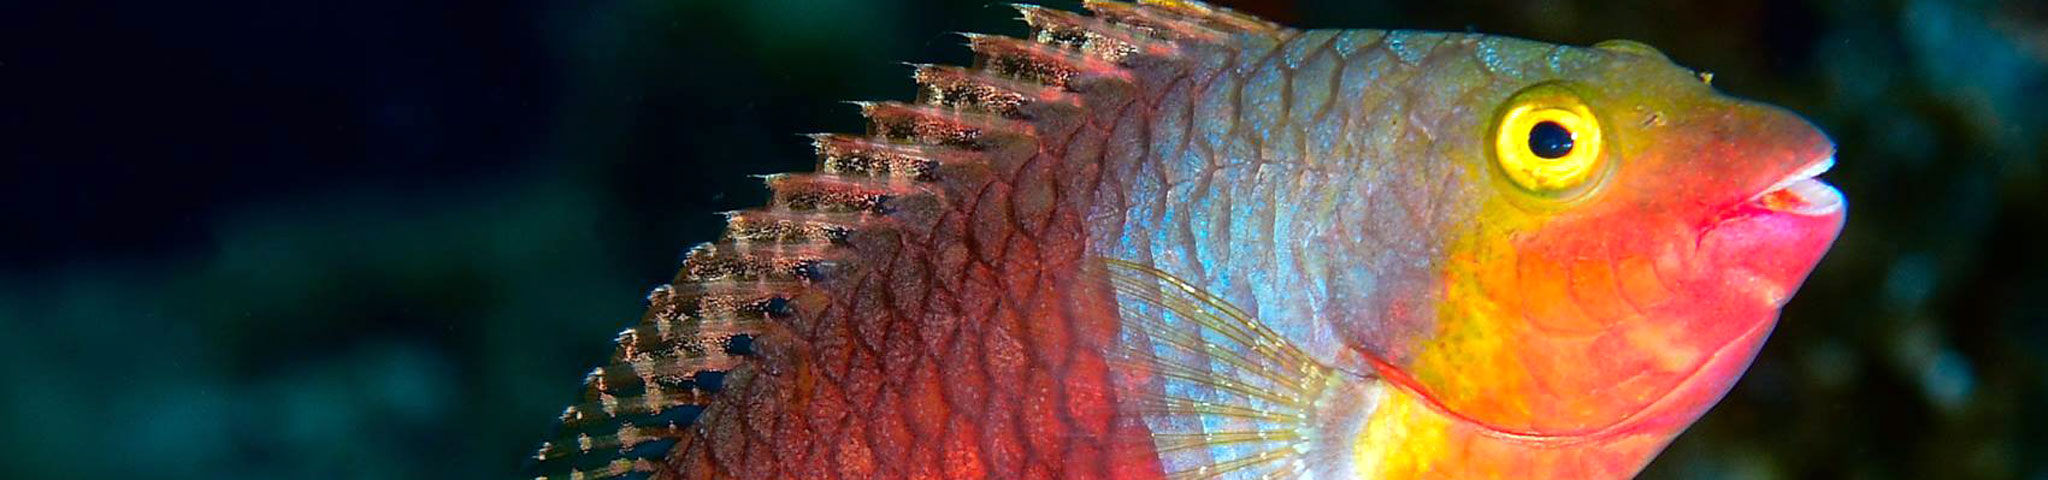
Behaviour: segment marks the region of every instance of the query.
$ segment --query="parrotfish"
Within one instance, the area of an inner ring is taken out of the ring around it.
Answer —
[[[1611,41],[1580,47],[1463,32],[1292,29],[1197,1],[1085,1],[1086,14],[1019,5],[1028,36],[966,35],[973,66],[915,65],[915,101],[857,103],[870,124],[865,134],[815,134],[816,171],[767,176],[768,206],[730,213],[722,239],[692,248],[673,282],[652,290],[642,322],[620,333],[612,362],[587,375],[584,391],[531,462],[542,478],[1618,478],[1631,476],[1724,395],[1750,363],[1786,303],[1834,241],[1845,219],[1845,200],[1817,176],[1833,165],[1833,143],[1811,123],[1784,109],[1719,94],[1702,75],[1637,42]]]

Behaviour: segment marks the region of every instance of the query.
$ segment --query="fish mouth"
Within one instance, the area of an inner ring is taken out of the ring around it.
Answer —
[[[1816,178],[1831,169],[1835,163],[1835,156],[1829,155],[1808,164],[1749,199],[1746,204],[1775,212],[1817,217],[1838,213],[1843,209],[1844,203],[1841,192],[1831,185]]]
[[[1846,202],[1841,191],[1817,178],[1835,165],[1835,157],[1829,153],[1805,164],[1743,201],[1726,210],[1711,226],[1701,231],[1695,242],[1706,264],[1723,273],[1729,285],[1740,285],[1768,305],[1782,306],[1839,235],[1846,213]]]

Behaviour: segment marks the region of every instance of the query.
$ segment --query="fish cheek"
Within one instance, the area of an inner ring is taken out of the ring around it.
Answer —
[[[1517,265],[1519,283],[1525,295],[1525,304],[1520,313],[1536,327],[1550,334],[1566,336],[1590,335],[1602,330],[1607,326],[1591,315],[1575,300],[1577,296],[1569,277],[1564,263],[1547,255],[1536,254],[1522,256]]]

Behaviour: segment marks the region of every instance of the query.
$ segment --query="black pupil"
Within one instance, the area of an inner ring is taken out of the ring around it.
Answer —
[[[1530,131],[1528,141],[1530,150],[1539,157],[1553,159],[1564,157],[1571,152],[1574,146],[1573,134],[1563,126],[1551,121],[1545,121],[1535,125]]]

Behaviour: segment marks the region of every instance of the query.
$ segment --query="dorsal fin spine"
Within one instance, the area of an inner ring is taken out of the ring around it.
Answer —
[[[862,219],[856,215],[765,209],[726,212],[727,223],[725,241],[737,244],[825,244],[844,245],[852,231],[860,226]]]
[[[1141,5],[1160,9],[1187,17],[1203,23],[1214,25],[1222,30],[1245,32],[1278,30],[1279,25],[1251,15],[1243,14],[1227,8],[1213,6],[1201,1],[1183,0],[1138,0]]]
[[[1062,106],[1072,108],[1078,107],[1071,95],[1054,88],[960,67],[931,65],[916,65],[912,78],[920,85],[916,102],[937,107],[949,107],[965,111],[989,114],[1011,119],[1022,119],[1028,116],[1024,107],[1036,104]]]
[[[1173,40],[1184,40],[1208,42],[1220,40],[1225,33],[1189,22],[1176,20],[1175,17],[1128,3],[1115,1],[1086,0],[1084,7],[1099,17],[1111,22],[1131,28],[1157,38]]]
[[[969,48],[977,54],[974,68],[1019,79],[1061,88],[1074,89],[1072,81],[1083,75],[1115,77],[1128,80],[1128,73],[1115,63],[1087,56],[1065,47],[1010,37],[976,34],[962,34],[969,39]]]
[[[1069,12],[1028,5],[1012,5],[1022,13],[1023,20],[1034,29],[1031,39],[1043,44],[1065,47],[1100,60],[1116,63],[1138,54],[1166,57],[1178,55],[1178,48],[1175,43],[1161,40],[1142,31],[1102,20]]]
[[[845,265],[843,261],[849,253],[842,250],[810,245],[767,245],[749,246],[707,243],[698,245],[688,255],[675,283],[699,284],[726,281],[758,281],[815,283],[829,278]]]
[[[1142,0],[1137,4],[1111,0],[1083,0],[1084,8],[1111,22],[1129,26],[1163,39],[1183,41],[1218,42],[1231,35],[1240,33],[1267,34],[1281,30],[1278,25],[1250,16],[1199,2],[1180,0]]]
[[[1027,124],[1003,117],[936,106],[891,101],[887,102],[855,102],[869,120],[870,135],[887,140],[932,145],[977,148],[988,142],[998,141],[1016,136],[1032,136],[1032,130]]]
[[[928,187],[914,183],[828,174],[778,174],[768,178],[766,182],[772,191],[771,204],[778,209],[827,213],[864,213],[872,215],[882,215],[896,211],[900,200],[908,197],[929,195],[931,191]]]
[[[937,181],[940,170],[947,166],[982,162],[982,157],[976,151],[962,148],[890,142],[879,138],[838,134],[819,134],[811,136],[818,158],[817,171],[821,173],[854,177],[878,177],[923,182]]]

